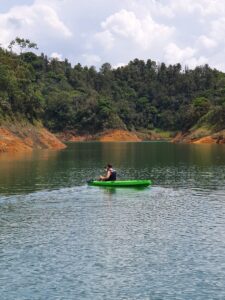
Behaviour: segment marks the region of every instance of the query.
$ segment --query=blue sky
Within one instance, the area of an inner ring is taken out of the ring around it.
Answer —
[[[16,3],[18,3],[28,5],[33,3],[35,1],[31,0],[18,1],[14,0],[0,0],[0,12],[2,13],[6,12],[12,7],[16,5]]]
[[[106,0],[0,0],[0,42],[2,46],[6,47],[12,39],[18,36],[30,39],[38,44],[39,52],[44,52],[50,57],[56,57],[61,60],[67,58],[74,64],[79,62],[85,65],[94,65],[98,67],[107,61],[114,67],[123,65],[135,58],[146,59],[150,58],[158,62],[165,62],[169,64],[180,63],[190,68],[207,63],[211,66],[225,71],[225,1],[217,0]]]

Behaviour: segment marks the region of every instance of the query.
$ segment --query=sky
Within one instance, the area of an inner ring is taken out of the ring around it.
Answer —
[[[131,60],[137,58],[145,60],[151,59],[159,63],[174,64],[179,63],[190,68],[200,65],[208,64],[214,68],[225,71],[225,0],[0,0],[0,43],[4,48],[16,37],[27,38],[38,44],[39,53],[43,52],[50,57],[54,57],[60,60],[68,59],[73,64],[80,63],[84,65],[100,67],[103,63],[108,62],[115,68],[126,64]]]

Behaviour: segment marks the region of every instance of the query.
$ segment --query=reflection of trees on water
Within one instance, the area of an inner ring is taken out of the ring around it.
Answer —
[[[43,150],[41,151],[37,151],[22,153],[9,153],[0,155],[0,162],[1,166],[0,173],[0,193],[4,193],[8,194],[15,193],[22,191],[32,191],[36,190],[38,185],[44,185],[50,180],[53,173],[55,169],[55,162],[57,158],[59,151]]]
[[[20,154],[0,154],[0,193],[11,193],[23,191],[33,191],[39,189],[68,187],[79,185],[85,185],[88,179],[97,178],[103,173],[105,164],[110,163],[116,168],[118,175],[118,179],[152,179],[155,185],[160,185],[176,187],[181,186],[199,186],[210,185],[215,186],[218,180],[220,186],[223,182],[224,178],[225,155],[225,147],[221,145],[196,145],[174,144],[162,142],[131,142],[111,143],[90,142],[86,143],[78,143],[70,144],[67,149],[60,151],[55,151],[45,150]],[[114,190],[107,190],[104,192],[113,196]]]

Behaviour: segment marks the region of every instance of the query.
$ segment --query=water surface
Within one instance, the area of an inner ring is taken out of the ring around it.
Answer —
[[[175,145],[167,143],[82,143],[70,144],[68,148],[62,151],[42,151],[19,156],[0,155],[0,299],[158,299],[225,299],[225,147],[220,145]],[[155,184],[151,187],[142,190],[130,189],[109,189],[86,186],[86,180],[98,177],[103,171],[103,167],[108,161],[114,165],[120,178],[151,178]]]

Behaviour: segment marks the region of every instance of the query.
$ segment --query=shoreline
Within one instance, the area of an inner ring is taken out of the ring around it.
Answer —
[[[225,130],[210,134],[207,131],[207,135],[206,133],[199,130],[196,130],[192,132],[185,132],[187,133],[178,132],[175,134],[169,133],[165,134],[165,131],[163,134],[152,131],[148,131],[144,132],[140,131],[130,131],[124,130],[117,129],[113,130],[109,130],[101,132],[97,134],[77,134],[76,131],[65,131],[60,133],[56,133],[56,136],[63,142],[83,142],[88,141],[111,142],[131,142],[154,141],[167,141],[172,143],[195,144],[225,144]]]
[[[75,131],[66,131],[58,133],[56,133],[57,138],[64,143],[67,142],[82,142],[89,141],[110,142],[131,142],[154,141],[166,141],[170,140],[170,138],[166,138],[161,135],[158,133],[151,131],[142,132],[140,131],[131,131],[118,129],[114,129],[112,130],[108,130],[100,132],[96,134],[79,134]]]
[[[199,128],[190,132],[186,132],[184,133],[180,132],[170,141],[174,143],[194,144],[225,144],[225,130],[223,130],[216,132],[211,132],[208,130],[203,128]]]
[[[19,153],[28,151],[32,151],[36,149],[47,149],[60,150],[66,148],[65,142],[84,142],[88,141],[111,142],[132,142],[155,141],[165,141],[173,143],[194,144],[225,144],[225,130],[210,134],[206,131],[198,129],[191,132],[184,132],[186,133],[179,132],[175,134],[170,132],[158,132],[153,130],[145,131],[132,131],[117,129],[103,131],[96,134],[79,134],[75,131],[70,130],[54,134],[50,132],[41,125],[36,126],[28,123],[23,124],[18,122],[18,123],[0,125],[0,153]]]

